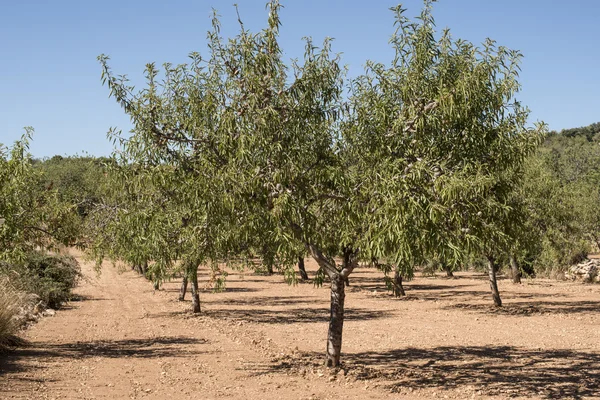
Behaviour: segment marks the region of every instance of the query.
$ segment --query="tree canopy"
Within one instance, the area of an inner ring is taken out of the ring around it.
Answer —
[[[280,26],[278,1],[270,1],[267,27],[258,33],[249,32],[240,20],[240,33],[227,41],[220,37],[220,24],[215,16],[208,38],[209,56],[192,53],[190,65],[164,64],[162,73],[153,63],[146,66],[146,88],[136,91],[125,76],[116,76],[108,66],[108,57],[100,56],[103,80],[135,124],[130,137],[116,136],[123,146],[121,161],[137,176],[138,165],[156,186],[165,207],[141,207],[145,216],[151,208],[176,223],[192,224],[193,236],[183,235],[177,240],[202,261],[232,259],[248,252],[289,269],[296,262],[301,245],[314,257],[331,282],[331,316],[328,343],[328,365],[339,366],[343,320],[344,281],[360,263],[384,259],[387,273],[392,263],[405,274],[435,251],[456,262],[471,250],[493,255],[508,250],[515,238],[510,228],[517,211],[510,195],[521,174],[523,162],[538,143],[545,127],[526,128],[528,112],[516,100],[520,54],[487,40],[481,48],[452,37],[447,29],[437,38],[431,3],[427,0],[417,23],[408,19],[400,7],[394,8],[397,29],[390,41],[397,54],[389,65],[369,61],[364,74],[348,82],[338,56],[332,52],[329,38],[320,48],[307,38],[304,60],[285,63],[278,39]],[[127,231],[147,231],[142,221]],[[179,215],[168,215],[166,210],[178,210]]]
[[[0,261],[14,262],[23,260],[27,253],[38,248],[52,248],[60,243],[69,243],[73,241],[77,233],[73,206],[69,203],[60,201],[57,191],[50,187],[43,187],[41,183],[43,178],[39,170],[34,168],[32,157],[28,152],[28,148],[33,132],[32,128],[27,128],[21,140],[14,143],[12,147],[0,147]]]

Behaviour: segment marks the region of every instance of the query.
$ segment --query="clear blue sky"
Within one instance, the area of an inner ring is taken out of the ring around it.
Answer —
[[[139,82],[146,62],[185,62],[190,51],[206,52],[206,32],[210,27],[211,6],[222,14],[223,34],[227,36],[236,33],[237,24],[232,1],[208,0],[113,0],[95,1],[73,0],[16,0],[3,2],[0,12],[0,143],[9,144],[22,134],[24,126],[33,126],[36,130],[31,151],[35,157],[77,154],[108,155],[113,148],[106,138],[108,127],[116,126],[126,131],[130,128],[128,119],[100,82],[100,67],[95,58],[102,53],[109,54],[114,72],[128,74],[134,82]],[[508,47],[521,50],[524,55],[521,78],[523,89],[518,98],[532,109],[532,121],[545,120],[552,130],[580,126],[600,121],[600,23],[600,0],[551,1],[545,0],[442,0],[434,5],[434,13],[439,28],[450,27],[454,37],[481,43],[487,36]],[[392,1],[324,0],[283,0],[281,42],[289,58],[303,55],[302,36],[312,36],[318,44],[326,35],[335,38],[334,50],[342,53],[351,75],[359,75],[366,59],[389,62],[392,52],[387,42],[393,30],[393,15],[387,8],[396,4]],[[247,27],[257,30],[266,24],[265,0],[238,0],[241,15]],[[412,17],[421,10],[421,0],[406,0],[402,3]]]

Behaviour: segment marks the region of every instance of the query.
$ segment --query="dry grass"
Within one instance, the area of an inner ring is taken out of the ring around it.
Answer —
[[[20,341],[15,335],[19,327],[18,317],[25,304],[25,297],[12,288],[7,280],[3,279],[0,283],[2,290],[0,290],[0,349],[16,344]]]

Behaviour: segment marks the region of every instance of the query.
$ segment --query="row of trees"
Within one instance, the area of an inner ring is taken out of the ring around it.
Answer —
[[[287,64],[278,45],[280,3],[271,1],[267,27],[259,33],[248,32],[240,21],[240,34],[226,42],[219,36],[220,22],[214,17],[207,58],[193,52],[187,65],[146,66],[147,87],[137,92],[124,76],[114,75],[105,56],[100,56],[103,80],[135,125],[130,134],[110,131],[121,148],[109,159],[74,157],[34,160],[26,153],[30,132],[11,149],[2,149],[0,176],[0,261],[17,262],[34,249],[51,248],[58,243],[86,245],[99,262],[105,258],[126,262],[153,281],[157,289],[164,280],[182,276],[181,300],[191,284],[193,312],[201,312],[197,268],[210,268],[214,288],[222,287],[227,268],[247,267],[271,273],[276,267],[291,284],[297,280],[294,266],[308,254],[321,266],[315,282],[330,281],[331,312],[327,344],[327,365],[337,367],[340,361],[344,315],[345,283],[356,268],[369,265],[379,268],[396,295],[403,295],[402,278],[411,278],[415,267],[433,261],[448,273],[476,259],[485,262],[495,305],[502,304],[495,276],[500,265],[509,265],[516,283],[524,272],[531,275],[576,262],[600,242],[599,181],[600,146],[597,125],[549,134],[541,147],[545,126],[526,127],[528,112],[516,100],[520,54],[487,41],[480,47],[452,38],[448,30],[437,34],[428,0],[417,22],[408,20],[400,7],[394,8],[397,28],[390,40],[396,55],[390,64],[367,62],[364,74],[350,80],[327,39],[320,49],[307,38],[304,59]]]
[[[328,39],[319,48],[307,38],[303,61],[284,62],[278,40],[280,3],[271,0],[267,27],[258,33],[250,32],[240,21],[240,34],[226,41],[219,36],[220,24],[215,16],[208,38],[209,56],[192,53],[188,65],[165,64],[161,72],[153,63],[146,66],[146,87],[137,92],[125,77],[111,72],[108,56],[100,56],[103,80],[135,126],[128,136],[112,131],[122,145],[110,174],[115,190],[110,200],[99,208],[94,253],[146,265],[154,279],[162,280],[180,259],[185,276],[193,282],[194,311],[198,311],[196,266],[211,265],[216,272],[220,263],[245,264],[258,257],[268,269],[277,266],[292,280],[296,262],[308,252],[331,283],[331,312],[327,345],[327,366],[339,366],[344,316],[345,282],[358,266],[368,263],[380,267],[386,275],[410,276],[416,266],[435,256],[450,266],[462,263],[467,255],[476,254],[486,257],[495,304],[501,305],[495,277],[500,258],[519,256],[525,243],[521,228],[528,213],[517,189],[523,176],[524,162],[544,136],[544,125],[527,128],[528,110],[514,100],[519,88],[518,77],[520,54],[488,40],[480,47],[452,38],[448,29],[438,35],[428,0],[417,22],[409,20],[400,7],[394,8],[397,28],[390,40],[396,54],[390,65],[368,61],[363,75],[349,81]]]
[[[340,361],[344,315],[345,283],[356,268],[369,265],[379,268],[396,295],[403,295],[402,278],[410,278],[416,267],[433,261],[448,273],[477,258],[486,264],[494,303],[502,305],[495,275],[501,265],[509,265],[516,283],[523,273],[543,272],[578,261],[594,245],[600,245],[599,180],[600,146],[597,125],[550,134],[539,148],[546,131],[543,124],[527,128],[528,110],[516,102],[520,54],[487,41],[480,47],[452,38],[449,31],[436,32],[429,0],[416,23],[406,18],[401,7],[394,8],[397,28],[390,40],[396,55],[389,65],[368,61],[364,74],[350,80],[327,39],[320,48],[307,39],[303,61],[285,62],[278,44],[280,3],[271,0],[267,28],[257,33],[249,32],[240,21],[240,34],[226,42],[220,35],[220,22],[214,17],[207,58],[193,52],[188,65],[146,65],[146,88],[137,92],[124,76],[113,74],[104,55],[100,57],[103,80],[135,125],[130,134],[110,131],[121,148],[109,159],[58,156],[47,160],[32,160],[26,150],[31,131],[10,149],[2,149],[0,176],[0,261],[17,262],[36,249],[50,249],[58,243],[84,245],[100,261],[106,258],[126,262],[159,286],[163,280],[182,276],[181,300],[191,284],[193,312],[201,312],[197,268],[210,268],[213,286],[221,288],[227,268],[247,267],[272,273],[276,267],[291,284],[297,279],[294,267],[298,262],[302,278],[304,257],[310,254],[320,266],[315,282],[330,281],[331,312],[327,342],[327,366],[336,367]]]

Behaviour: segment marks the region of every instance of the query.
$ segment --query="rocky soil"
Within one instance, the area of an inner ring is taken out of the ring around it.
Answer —
[[[189,314],[190,302],[177,302],[178,282],[167,283],[161,291],[154,291],[151,284],[132,272],[121,272],[107,263],[98,277],[90,264],[80,259],[86,279],[76,291],[79,300],[38,322],[23,334],[30,345],[0,356],[0,399],[379,399],[454,398],[458,399],[557,398],[591,399],[600,397],[600,285],[527,279],[522,285],[513,285],[507,278],[500,281],[505,307],[494,309],[484,275],[458,272],[456,279],[418,277],[406,285],[408,297],[395,300],[386,290],[379,271],[364,269],[351,277],[352,285],[346,293],[346,322],[344,328],[343,369],[333,374],[322,367],[328,316],[328,287],[318,288],[309,283],[288,287],[282,277],[231,273],[224,293],[211,293],[207,288],[201,295],[203,311],[198,317]],[[308,274],[314,274],[315,264],[307,262]],[[204,283],[210,278],[201,270]]]

